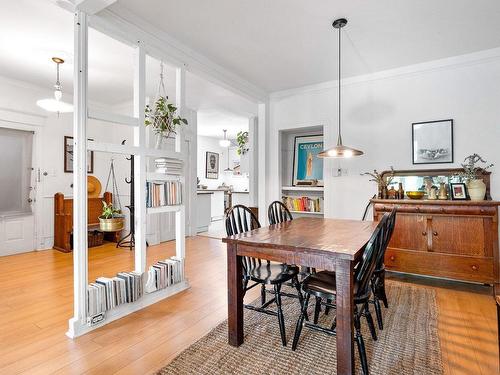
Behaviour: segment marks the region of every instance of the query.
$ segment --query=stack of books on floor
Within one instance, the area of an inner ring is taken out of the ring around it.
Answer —
[[[180,282],[184,280],[184,260],[177,257],[170,257],[172,258],[160,261],[149,267],[147,274],[147,280],[145,290],[148,293],[163,289]]]
[[[147,193],[146,192],[147,208],[164,206],[171,205],[180,205],[182,202],[182,183],[179,181],[153,182],[150,181],[146,183]]]
[[[303,197],[295,197],[283,196],[282,199],[283,202],[290,211],[316,212],[321,212],[320,198]]]
[[[112,309],[122,304],[134,302],[143,296],[143,275],[136,272],[120,272],[116,276],[111,278],[103,277],[99,277],[95,282],[88,285],[87,290],[87,313],[89,317],[93,316]]]
[[[183,167],[183,163],[181,160],[165,158],[157,158],[159,159],[155,159],[156,173],[160,173],[170,175],[181,175],[182,173]]]

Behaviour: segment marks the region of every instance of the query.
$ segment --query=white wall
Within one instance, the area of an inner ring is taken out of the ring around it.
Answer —
[[[220,185],[225,182],[228,186],[232,185],[234,191],[248,191],[249,187],[249,179],[247,175],[237,176],[223,172],[227,168],[228,162],[227,155],[228,149],[224,148],[219,145],[219,138],[202,136],[198,136],[197,163],[197,175],[200,179],[200,184],[208,186],[208,189],[215,189]],[[206,179],[205,176],[206,154],[207,151],[219,153],[219,179]],[[236,148],[232,147],[229,150],[229,165],[232,170],[234,161],[241,159],[236,153]]]
[[[478,153],[496,166],[492,169],[491,192],[493,199],[500,199],[500,95],[500,56],[479,61],[457,64],[455,59],[454,65],[432,69],[432,64],[426,64],[426,70],[406,69],[347,80],[342,92],[343,108],[343,140],[345,144],[365,151],[365,156],[344,160],[325,160],[325,215],[329,217],[360,219],[370,197],[376,193],[376,186],[360,173],[366,171],[385,170],[392,166],[396,169],[423,169],[460,167],[459,163],[469,154]],[[337,133],[337,88],[326,84],[271,95],[271,124],[268,130],[270,145],[268,149],[266,183],[269,188],[268,201],[280,198],[279,183],[280,174],[278,138],[278,130],[308,126],[324,125],[325,145],[334,145]],[[454,164],[412,166],[411,149],[411,123],[414,122],[454,118]],[[340,165],[348,170],[348,176],[333,177],[333,171]]]

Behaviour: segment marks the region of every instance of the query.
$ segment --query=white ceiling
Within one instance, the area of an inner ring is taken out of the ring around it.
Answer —
[[[316,0],[307,2],[302,0],[260,0],[246,1],[224,0],[150,0],[146,2],[134,0],[119,0],[110,7],[116,14],[124,6],[151,25],[164,31],[186,45],[269,92],[336,79],[337,35],[331,26],[333,19],[341,17],[348,17],[349,23],[345,29],[344,58],[345,76],[358,75],[468,53],[500,46],[500,0],[380,0],[376,1],[356,0]]]
[[[65,95],[71,96],[73,88],[73,14],[46,0],[17,0],[15,1],[2,1],[0,9],[0,76],[22,81],[51,89],[55,82],[56,66],[51,60],[52,56],[63,57],[67,62],[61,66],[61,81]],[[92,102],[116,108],[127,108],[127,104],[133,101],[133,48],[90,28],[89,33],[89,98]],[[222,122],[226,128],[235,128],[230,124],[244,124],[248,128],[248,117],[256,115],[257,105],[229,91],[187,72],[186,102],[189,107],[198,111],[200,118],[198,124],[201,133],[218,133]],[[157,94],[160,61],[148,56],[146,63],[146,93],[153,99]],[[167,94],[170,100],[175,101],[175,68],[165,64],[165,81]]]

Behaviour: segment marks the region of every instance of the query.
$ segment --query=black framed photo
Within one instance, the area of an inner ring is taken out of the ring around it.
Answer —
[[[64,173],[73,173],[73,160],[74,156],[73,147],[73,136],[64,136]],[[94,170],[94,151],[87,151],[87,173],[92,174]],[[88,139],[89,141],[93,141],[93,139]]]
[[[412,158],[413,164],[426,164],[449,163],[453,163],[453,119],[423,122],[412,123]]]
[[[219,154],[214,152],[211,152],[207,151],[206,154],[206,178],[209,179],[218,179],[219,171]]]
[[[450,188],[451,196],[452,200],[467,200],[467,191],[465,183],[450,183]]]

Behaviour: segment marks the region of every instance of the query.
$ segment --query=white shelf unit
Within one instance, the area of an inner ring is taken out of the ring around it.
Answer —
[[[282,191],[301,191],[308,192],[306,191],[322,192],[324,191],[324,187],[314,186],[283,186],[282,189]]]
[[[155,214],[173,212],[178,212],[182,209],[183,205],[169,205],[171,206],[167,206],[153,207],[147,208],[147,213],[150,214]]]
[[[74,280],[74,315],[69,321],[68,337],[75,338],[188,288],[190,283],[186,280],[156,292],[144,295],[135,302],[123,304],[105,313],[105,320],[93,326],[87,325],[88,252],[87,243],[87,154],[89,150],[127,155],[134,155],[135,225],[135,272],[144,274],[146,270],[146,217],[147,213],[175,212],[175,221],[176,257],[185,260],[185,201],[182,205],[160,207],[148,210],[146,206],[146,183],[148,179],[161,181],[182,180],[182,198],[186,200],[184,176],[172,176],[146,173],[147,159],[161,157],[182,160],[186,169],[187,155],[181,146],[184,145],[184,133],[182,129],[176,132],[174,151],[160,150],[149,148],[146,141],[146,130],[144,122],[146,71],[146,46],[140,41],[135,40],[134,44],[135,54],[133,63],[134,69],[134,117],[111,114],[101,111],[90,111],[87,106],[88,102],[88,68],[87,64],[88,46],[88,18],[86,13],[76,10],[74,20],[75,43],[74,50],[74,99],[75,107],[73,127],[74,141],[74,196],[75,206],[73,218],[74,226],[74,248],[73,252]],[[87,122],[89,118],[134,127],[134,145],[123,145],[91,141],[87,141]],[[176,105],[182,117],[185,108],[185,66],[176,64]]]

